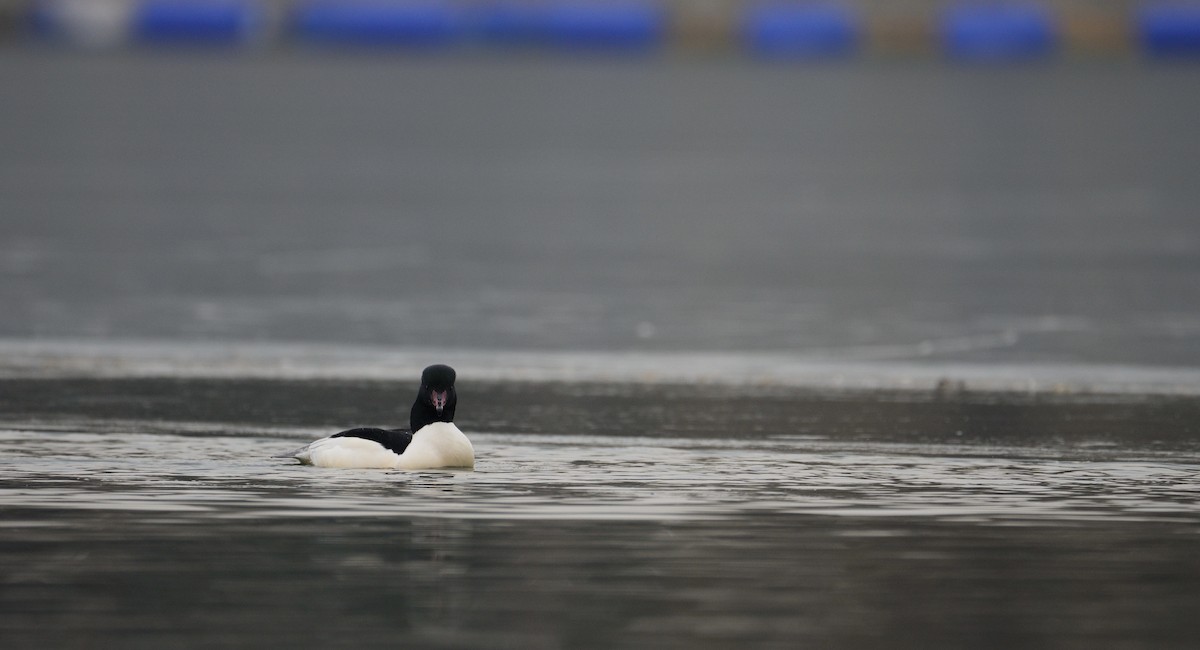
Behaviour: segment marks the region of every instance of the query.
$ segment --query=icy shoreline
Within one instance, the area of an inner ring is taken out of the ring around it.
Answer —
[[[147,377],[255,379],[395,381],[414,374],[430,362],[453,364],[462,376],[484,381],[649,384],[692,384],[722,386],[768,386],[814,390],[887,391],[972,391],[1047,394],[1200,395],[1200,369],[1185,368],[1075,364],[997,364],[866,362],[790,353],[542,351],[450,350],[292,343],[44,340],[4,339],[0,341],[0,378],[143,378]]]

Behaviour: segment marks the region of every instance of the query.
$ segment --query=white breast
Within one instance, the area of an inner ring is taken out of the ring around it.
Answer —
[[[435,422],[425,426],[414,435],[413,439],[402,455],[398,457],[398,463],[394,466],[401,469],[474,468],[474,457],[473,446],[464,434],[452,423]]]

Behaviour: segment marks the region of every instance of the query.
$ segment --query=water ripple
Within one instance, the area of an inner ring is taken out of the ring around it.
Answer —
[[[1070,448],[992,447],[837,441],[811,436],[746,439],[672,439],[644,437],[473,434],[478,460],[476,472],[436,471],[332,470],[302,466],[269,457],[292,442],[313,437],[315,431],[262,427],[244,435],[234,428],[217,435],[197,435],[184,424],[158,423],[141,431],[60,431],[0,430],[4,478],[0,483],[0,506],[13,509],[119,510],[157,516],[168,512],[190,522],[212,518],[409,516],[476,519],[659,520],[713,519],[751,513],[886,518],[903,517],[1009,525],[1096,520],[1152,521],[1200,516],[1200,457],[1193,453],[1172,453],[1081,445]]]

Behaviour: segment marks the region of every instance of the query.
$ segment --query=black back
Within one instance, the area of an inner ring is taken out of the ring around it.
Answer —
[[[397,454],[402,454],[411,442],[412,433],[401,430],[389,430],[373,428],[356,428],[335,434],[330,437],[357,437],[374,441]]]
[[[422,383],[410,414],[410,431],[396,429],[392,430],[373,428],[356,428],[340,432],[330,437],[357,437],[374,441],[397,454],[402,454],[411,442],[413,434],[429,423],[440,421],[445,422],[453,422],[457,399],[454,387],[456,372],[448,366],[439,364],[427,367],[422,374]],[[440,414],[432,403],[432,391],[446,392],[447,400]]]

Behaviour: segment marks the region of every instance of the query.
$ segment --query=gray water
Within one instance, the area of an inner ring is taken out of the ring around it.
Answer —
[[[840,360],[1200,366],[1200,186],[1194,180],[1200,165],[1200,72],[1193,66],[1084,62],[982,69],[927,62],[866,61],[845,66],[770,66],[742,60],[621,60],[356,56],[294,52],[242,56],[126,53],[95,57],[36,51],[0,52],[0,337],[288,341],[461,349],[783,352]]]

